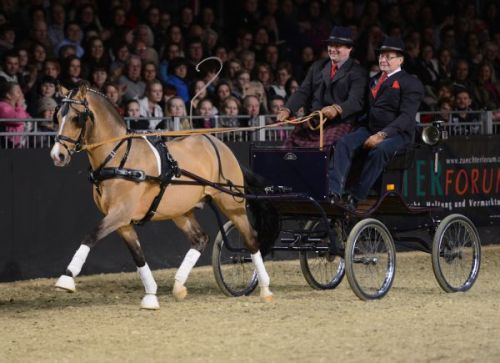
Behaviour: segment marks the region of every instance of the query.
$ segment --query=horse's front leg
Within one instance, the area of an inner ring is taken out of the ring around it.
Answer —
[[[80,246],[74,255],[65,272],[65,273],[60,276],[55,285],[56,288],[70,292],[74,292],[76,289],[74,278],[78,276],[87,258],[91,248],[95,246],[97,242],[119,228],[130,223],[130,219],[127,220],[127,216],[124,216],[123,213],[115,213],[111,212],[94,228],[93,232],[85,236]]]
[[[136,232],[132,224],[118,229],[117,231],[126,243],[128,248],[132,255],[145,290],[145,295],[141,302],[141,308],[145,309],[154,310],[159,309],[159,303],[156,295],[157,291],[157,285],[150,269],[147,263]]]

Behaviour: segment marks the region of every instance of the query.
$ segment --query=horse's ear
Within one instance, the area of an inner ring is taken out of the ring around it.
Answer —
[[[62,95],[63,97],[67,97],[69,93],[69,90],[65,88],[65,87],[60,84],[58,84],[58,93]]]
[[[80,84],[79,89],[79,93],[81,98],[83,99],[86,97],[87,89],[87,85],[85,83],[81,83],[83,84]]]

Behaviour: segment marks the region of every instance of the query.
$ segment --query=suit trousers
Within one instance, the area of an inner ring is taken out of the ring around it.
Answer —
[[[368,151],[358,183],[350,191],[352,196],[357,200],[362,200],[366,198],[370,190],[373,186],[396,151],[405,147],[407,143],[400,135],[396,135],[382,141],[374,148]],[[330,166],[329,171],[330,192],[342,195],[344,191],[346,180],[351,167],[352,161],[356,154],[363,150],[363,144],[373,133],[365,127],[361,127],[355,131],[343,137],[336,143],[333,158],[333,165]]]

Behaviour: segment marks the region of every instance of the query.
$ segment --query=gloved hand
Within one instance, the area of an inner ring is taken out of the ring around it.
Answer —
[[[329,119],[334,119],[338,114],[338,109],[333,106],[326,106],[322,108],[321,111],[326,118]]]
[[[283,108],[278,112],[277,117],[277,121],[279,122],[283,122],[287,120],[290,116],[290,112],[288,109],[284,108]]]

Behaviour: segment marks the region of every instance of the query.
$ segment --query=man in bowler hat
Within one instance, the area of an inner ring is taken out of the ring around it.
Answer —
[[[356,208],[357,202],[366,198],[369,191],[381,174],[385,166],[394,153],[414,140],[416,124],[416,114],[424,95],[423,86],[419,79],[405,72],[401,67],[404,61],[405,47],[403,41],[397,37],[387,37],[379,49],[379,66],[381,71],[371,79],[368,98],[369,106],[365,123],[356,130],[340,139],[335,146],[333,168],[329,172],[331,199],[332,203],[338,202],[343,194],[346,180],[351,166],[352,159],[359,151],[366,150],[367,154],[358,183],[352,187],[347,199],[349,208]]]
[[[365,105],[366,89],[368,78],[366,70],[349,57],[354,45],[351,28],[335,26],[326,42],[329,58],[316,61],[311,66],[303,82],[297,91],[290,97],[285,106],[279,112],[277,117],[278,121],[283,121],[294,115],[303,106],[306,115],[313,111],[321,110],[327,121],[324,126],[324,146],[333,145],[339,138],[351,131],[352,123],[356,121],[357,116],[362,113]],[[312,147],[319,147],[319,130],[311,130],[305,122],[296,126],[289,137],[285,142],[285,146]]]

